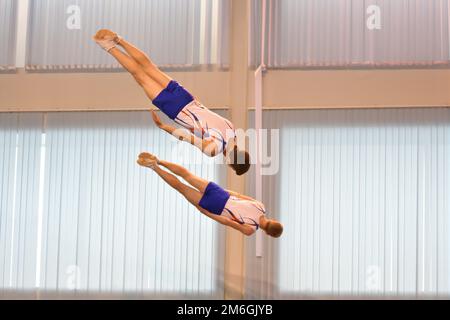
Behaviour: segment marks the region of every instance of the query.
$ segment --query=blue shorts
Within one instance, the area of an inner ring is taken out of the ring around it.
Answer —
[[[199,203],[200,207],[212,213],[217,215],[221,215],[224,208],[227,202],[230,197],[229,193],[214,182],[210,182],[207,186],[205,191]]]
[[[158,96],[153,100],[153,104],[156,106],[171,119],[174,120],[184,107],[195,99],[193,97],[189,92],[176,82],[173,80],[169,82],[166,88],[162,90]]]

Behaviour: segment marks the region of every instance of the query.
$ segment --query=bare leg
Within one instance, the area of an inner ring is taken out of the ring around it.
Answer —
[[[204,193],[207,186],[209,182],[206,180],[193,174],[188,170],[182,166],[180,166],[180,165],[163,160],[159,160],[159,164],[165,167],[175,174],[181,177],[191,185],[195,188],[202,193]]]
[[[180,180],[170,173],[162,169],[156,165],[153,169],[161,178],[173,188],[179,192],[192,204],[197,207],[198,207],[200,201],[202,197],[202,193],[187,185],[183,184]]]
[[[172,79],[168,75],[161,71],[153,61],[141,50],[122,38],[118,44],[123,47],[128,54],[141,66],[145,73],[156,81],[165,89],[169,83]]]
[[[164,88],[158,82],[154,80],[145,73],[140,65],[133,59],[119,49],[117,48],[112,48],[109,52],[126,70],[131,73],[139,85],[143,88],[148,97],[152,100],[154,100]]]

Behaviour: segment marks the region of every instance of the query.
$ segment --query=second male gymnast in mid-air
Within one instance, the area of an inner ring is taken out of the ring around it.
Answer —
[[[235,171],[237,175],[241,175],[248,171],[250,164],[249,153],[237,148],[235,128],[231,122],[205,107],[184,88],[157,67],[146,54],[118,35],[110,30],[102,29],[97,32],[93,39],[105,50],[110,54],[133,76],[136,81],[144,90],[146,94],[158,108],[170,118],[188,130],[179,130],[162,122],[155,112],[152,113],[154,122],[162,129],[179,139],[188,142],[197,147],[210,157],[223,153],[230,167]],[[120,50],[119,45],[124,51]]]
[[[201,212],[210,218],[222,224],[233,228],[248,236],[252,235],[259,227],[269,235],[276,238],[280,237],[283,231],[283,227],[281,223],[275,220],[267,218],[265,214],[265,208],[262,203],[254,199],[232,191],[225,190],[213,182],[210,182],[194,175],[185,168],[181,166],[164,160],[160,160],[154,155],[147,153],[141,153],[137,161],[139,165],[150,168],[154,171],[167,183],[179,192],[193,205]],[[188,184],[183,183],[174,175],[177,175],[184,179]],[[160,166],[164,167],[173,173],[163,170]]]

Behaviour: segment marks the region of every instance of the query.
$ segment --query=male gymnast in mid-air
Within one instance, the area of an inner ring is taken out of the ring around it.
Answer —
[[[208,156],[213,156],[223,153],[230,167],[235,171],[237,175],[241,175],[248,171],[250,164],[249,153],[237,148],[235,128],[231,122],[205,107],[184,88],[159,69],[146,54],[115,33],[105,28],[97,32],[93,39],[105,50],[110,54],[133,76],[136,81],[144,90],[146,94],[158,108],[170,118],[187,130],[177,129],[170,125],[163,123],[154,111],[152,113],[153,119],[157,126],[181,140],[188,142],[197,147]],[[124,51],[120,50],[119,45]]]
[[[137,161],[139,165],[150,168],[154,171],[167,183],[179,192],[192,204],[201,212],[210,218],[222,224],[233,228],[248,236],[252,235],[259,227],[269,235],[276,238],[280,237],[283,231],[283,227],[281,223],[275,220],[268,219],[265,214],[265,208],[262,203],[252,198],[237,193],[232,191],[225,190],[213,182],[209,182],[201,178],[196,176],[183,167],[173,163],[159,159],[154,155],[147,153],[141,153]],[[175,175],[177,175],[185,180],[189,185],[181,182]],[[164,167],[173,173],[163,170],[160,166]]]

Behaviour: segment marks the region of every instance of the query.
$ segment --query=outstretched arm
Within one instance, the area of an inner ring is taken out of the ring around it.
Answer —
[[[258,203],[264,208],[264,204],[261,202],[251,197],[244,195],[241,194],[230,190],[227,190],[230,194],[231,195],[245,200],[254,201]]]
[[[197,147],[203,152],[209,151],[205,153],[211,156],[215,156],[216,152],[216,147],[215,143],[211,140],[201,139],[188,131],[183,129],[176,128],[168,124],[163,123],[158,116],[155,111],[152,111],[153,120],[158,127],[172,135],[178,139],[189,143]]]
[[[248,196],[244,195],[241,194],[231,190],[227,190],[228,193],[230,193],[230,195],[246,200],[256,201],[255,199]]]
[[[240,224],[225,217],[218,215],[213,214],[197,205],[197,209],[204,214],[210,218],[222,224],[230,227],[241,232],[242,233],[248,236],[253,234],[254,232],[253,228],[247,225]]]

